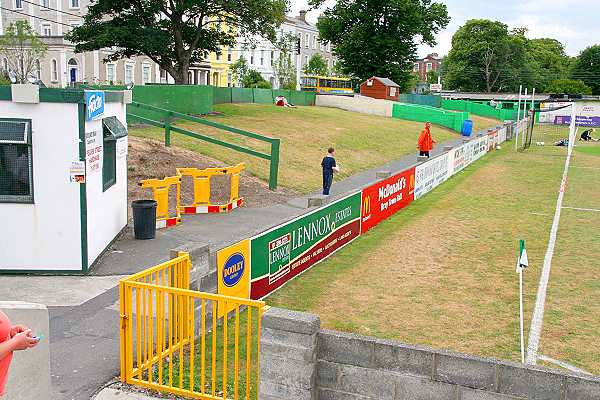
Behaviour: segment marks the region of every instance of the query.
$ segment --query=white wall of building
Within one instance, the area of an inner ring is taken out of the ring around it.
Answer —
[[[88,268],[127,224],[127,137],[119,139],[117,146],[116,175],[116,183],[105,191],[103,191],[102,165],[99,171],[86,174],[87,211]],[[115,115],[126,127],[125,104],[119,103],[106,103],[104,117]],[[102,118],[92,121],[86,121],[85,132],[99,132],[100,138],[102,137]]]
[[[0,270],[81,270],[80,215],[80,205],[79,184],[69,182],[69,169],[71,161],[79,161],[78,110],[77,103],[55,103],[21,104],[0,100],[0,118],[32,118],[32,148],[34,195],[34,204],[0,203],[0,220],[3,226],[0,236]]]

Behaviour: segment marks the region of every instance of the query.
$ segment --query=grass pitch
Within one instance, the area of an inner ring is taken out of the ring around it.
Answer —
[[[423,127],[422,123],[356,113],[331,108],[313,107],[282,108],[270,105],[248,104],[223,104],[215,106],[215,110],[224,114],[207,117],[208,119],[243,129],[282,139],[279,174],[279,185],[302,192],[309,192],[321,186],[321,160],[329,146],[335,146],[337,153],[336,158],[343,172],[335,176],[337,180],[415,152],[417,138]],[[267,161],[221,147],[173,133],[172,144],[210,156],[229,164],[245,161],[248,172],[268,181],[269,165]],[[177,125],[185,128],[268,153],[269,147],[264,143],[232,134],[221,132],[205,126],[186,122]],[[162,140],[164,136],[164,130],[151,127],[129,129],[132,135]],[[457,133],[434,125],[432,133],[436,141],[441,142],[457,137]],[[496,125],[499,121],[476,117],[475,123],[480,129]]]
[[[332,258],[318,265],[267,299],[270,305],[318,313],[325,327],[444,348],[468,353],[519,361],[518,277],[515,267],[519,239],[525,239],[531,267],[525,272],[525,332],[527,336],[563,170],[566,147],[533,147],[524,153],[514,153],[510,141],[501,150],[487,156],[340,251]],[[600,213],[586,213],[565,209],[558,234],[558,241],[551,274],[540,353],[567,362],[593,373],[600,374],[600,357],[595,344],[600,336],[600,300],[597,295],[600,284]],[[564,205],[600,209],[600,170],[571,168],[570,181]],[[594,145],[580,146],[574,154],[573,167],[600,168],[600,158],[589,154]]]

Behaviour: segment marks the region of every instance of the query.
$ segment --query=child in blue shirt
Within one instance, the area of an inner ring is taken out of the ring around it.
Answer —
[[[324,157],[321,164],[323,171],[323,195],[329,195],[331,186],[333,181],[333,176],[334,172],[339,172],[340,170],[336,163],[335,157],[335,151],[333,147],[328,148],[328,154]]]

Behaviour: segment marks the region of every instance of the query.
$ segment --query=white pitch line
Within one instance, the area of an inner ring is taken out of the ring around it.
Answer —
[[[576,166],[572,166],[569,168],[584,169],[589,169],[596,170],[600,170],[600,168],[596,167],[592,167]]]
[[[574,136],[576,131],[572,125],[569,140],[569,145],[562,178],[553,221],[550,233],[547,250],[544,258],[543,269],[541,274],[536,298],[536,302],[530,328],[527,349],[526,364],[535,365],[536,363],[543,322],[546,296],[553,256],[560,219],[564,194],[566,189],[569,167],[573,149]],[[573,115],[572,119],[574,122],[575,118]]]
[[[559,360],[554,359],[550,357],[542,355],[538,355],[538,359],[557,365],[572,372],[589,375],[593,375],[592,374],[573,365]]]
[[[564,209],[569,209],[581,211],[585,211],[600,212],[600,209],[599,209],[581,208],[565,206],[561,207]]]

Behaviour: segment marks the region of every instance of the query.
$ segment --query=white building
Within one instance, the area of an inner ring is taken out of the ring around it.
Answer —
[[[0,234],[0,273],[37,272],[58,272],[81,273],[87,271],[127,224],[127,149],[126,104],[131,99],[131,92],[102,92],[64,89],[40,88],[36,85],[13,85],[13,87],[0,87],[0,215],[4,228]]]
[[[280,27],[278,34],[279,39],[287,34],[292,36],[300,40],[300,54],[298,55],[296,51],[296,43],[293,44],[292,56],[296,66],[297,84],[299,89],[300,77],[302,74],[302,70],[314,54],[321,54],[325,60],[329,69],[333,68],[336,59],[332,52],[332,48],[330,43],[323,43],[319,41],[319,33],[317,27],[306,20],[306,11],[302,10],[298,16],[294,17],[287,17]],[[256,36],[249,40],[241,34],[238,39],[238,45],[240,48],[240,55],[246,59],[250,68],[259,71],[266,81],[270,82],[273,88],[278,89],[280,84],[277,76],[275,68],[280,55],[280,52],[273,43],[266,39]]]
[[[78,54],[74,52],[74,45],[63,38],[73,27],[80,26],[91,0],[0,0],[0,35],[4,34],[6,27],[11,23],[18,20],[26,20],[48,46],[48,51],[44,59],[39,60],[38,76],[48,87],[65,87],[75,82],[93,84],[127,84],[132,82],[139,84],[161,82],[159,67],[148,58],[143,56],[107,63],[102,61],[112,50],[106,49]],[[7,70],[7,61],[0,59],[0,70]]]

